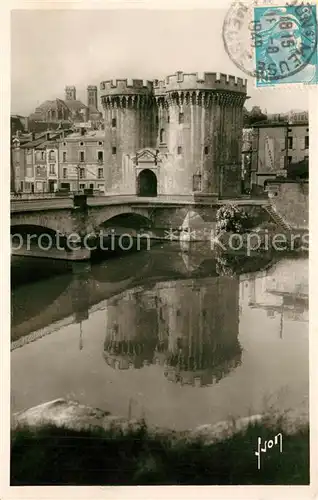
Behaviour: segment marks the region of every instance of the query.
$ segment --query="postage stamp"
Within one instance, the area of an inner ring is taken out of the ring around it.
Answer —
[[[223,25],[223,39],[225,50],[234,64],[248,75],[253,76],[257,87],[271,86],[279,84],[291,84],[295,83],[314,84],[318,82],[317,59],[317,5],[294,2],[284,5],[265,5],[261,5],[257,2],[247,4],[239,2],[234,2],[228,12]]]
[[[256,85],[260,86],[284,83],[317,83],[317,28],[316,5],[289,5],[285,7],[254,7],[254,21],[251,27],[251,35],[255,49],[256,77]]]

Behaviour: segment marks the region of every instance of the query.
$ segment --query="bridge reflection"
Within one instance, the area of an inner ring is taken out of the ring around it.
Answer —
[[[219,279],[218,289],[223,293],[221,282],[226,278],[218,277],[217,264],[218,260],[212,252],[195,245],[187,253],[181,252],[178,244],[169,243],[165,246],[158,245],[149,252],[141,252],[120,258],[112,259],[93,265],[89,263],[72,263],[70,269],[64,270],[61,276],[54,275],[61,263],[48,260],[31,259],[33,272],[39,281],[16,286],[12,291],[12,322],[11,333],[13,349],[52,332],[66,324],[85,321],[94,310],[103,308],[107,309],[109,317],[119,317],[119,322],[125,317],[128,324],[133,325],[139,336],[133,338],[133,342],[137,343],[133,354],[128,350],[132,347],[127,345],[125,353],[130,353],[130,357],[123,359],[115,343],[126,339],[112,337],[112,344],[109,348],[108,362],[115,364],[109,358],[116,355],[122,366],[129,364],[141,366],[145,363],[154,363],[154,353],[160,363],[164,365],[163,356],[171,368],[167,378],[172,377],[172,371],[182,372],[185,361],[181,361],[179,353],[180,347],[172,346],[172,338],[192,338],[195,345],[183,343],[181,349],[185,358],[189,360],[196,350],[197,341],[194,333],[195,325],[205,340],[210,323],[216,339],[218,329],[222,332],[225,327],[218,315],[214,316],[214,309],[222,310],[223,302],[217,299],[216,285],[211,282],[205,296],[198,288],[209,286],[202,281],[211,278]],[[256,270],[269,265],[271,258],[265,257],[253,264]],[[200,365],[190,360],[188,366],[207,366],[204,356]],[[243,272],[241,262],[235,273]],[[45,269],[44,279],[40,281],[42,270]],[[22,266],[20,270],[23,276],[26,269]],[[232,278],[231,284],[237,283],[237,278]],[[224,289],[224,295],[229,296],[230,292]],[[124,300],[122,293],[131,298]],[[237,303],[237,297],[231,301]],[[203,310],[199,315],[196,310]],[[253,267],[249,260],[249,268]],[[159,291],[154,294],[153,289]]]

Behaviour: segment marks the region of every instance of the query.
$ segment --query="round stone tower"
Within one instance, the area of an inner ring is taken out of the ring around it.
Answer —
[[[105,132],[105,186],[107,192],[120,193],[127,191],[135,192],[135,186],[129,186],[133,181],[132,177],[125,179],[125,166],[123,160],[123,155],[134,154],[140,149],[147,146],[153,148],[156,144],[156,133],[155,102],[153,92],[153,85],[151,81],[123,79],[125,80],[112,80],[101,82],[100,86],[101,94],[101,100],[104,110]]]
[[[175,158],[173,164],[167,163],[165,174],[164,190],[166,194],[197,194],[203,197],[234,196],[240,194],[241,186],[240,178],[241,174],[241,148],[243,121],[243,106],[247,97],[246,93],[247,87],[246,82],[239,78],[215,73],[196,73],[186,74],[181,71],[169,76],[163,81],[154,81],[154,92],[162,95],[165,88],[165,99],[167,107],[166,134],[168,150]]]

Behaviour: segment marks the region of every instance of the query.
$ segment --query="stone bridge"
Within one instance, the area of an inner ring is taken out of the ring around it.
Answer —
[[[140,231],[145,232],[154,238],[168,238],[172,231],[179,231],[181,227],[191,229],[196,227],[199,240],[206,239],[215,226],[217,209],[223,204],[233,202],[255,213],[259,213],[264,205],[268,204],[268,200],[263,199],[257,200],[244,199],[207,201],[191,196],[159,196],[155,198],[138,197],[126,195],[106,196],[94,196],[76,195],[74,196],[33,198],[29,196],[28,199],[18,198],[11,199],[11,233],[16,234],[25,231],[32,233],[36,228],[38,232],[47,233],[58,233],[67,236],[75,233],[82,238],[87,235],[97,233],[104,228],[112,228],[115,234],[129,234],[135,237]],[[77,257],[84,260],[86,257],[77,253]],[[60,253],[60,258],[72,259],[71,254],[63,258]]]

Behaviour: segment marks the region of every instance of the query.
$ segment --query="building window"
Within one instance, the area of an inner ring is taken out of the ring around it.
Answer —
[[[62,161],[64,164],[67,160],[67,154],[68,153],[64,152],[62,154]]]
[[[103,162],[103,151],[98,151],[98,160],[99,162]]]
[[[103,168],[98,168],[98,179],[99,179],[103,178]]]
[[[179,156],[180,155],[182,154],[182,147],[180,146],[179,145],[177,151]]]
[[[55,164],[50,164],[49,167],[49,174],[51,175],[55,175]]]
[[[67,168],[63,168],[63,177],[64,179],[67,178]]]
[[[98,146],[100,146],[104,145],[103,144],[102,140],[101,142],[100,140],[98,144],[100,145]]]
[[[305,149],[308,149],[309,147],[309,136],[305,136]]]
[[[36,175],[39,176],[41,175],[41,168],[42,167],[38,166],[36,168]]]
[[[84,184],[79,184],[79,188],[81,189],[85,189],[86,185]]]
[[[292,156],[288,156],[288,163],[289,165],[292,161]]]
[[[210,147],[206,146],[205,145],[204,150],[205,155],[208,155],[209,153],[209,148]]]
[[[184,114],[185,113],[181,112],[179,114],[179,124],[185,123],[184,122]]]
[[[162,143],[160,144],[165,143],[165,130],[162,128],[160,131],[160,143]]]
[[[54,161],[55,161],[55,151],[53,150],[52,149],[49,153],[49,160]]]
[[[116,147],[112,147],[112,154],[115,155],[117,151]]]
[[[82,179],[85,177],[85,172],[84,168],[80,168],[79,171],[79,178]]]
[[[85,161],[84,157],[84,153],[82,150],[80,153],[80,162],[84,162]]]
[[[44,160],[45,158],[45,152],[41,152],[41,160]]]
[[[117,125],[117,121],[116,118],[112,118],[112,126],[114,129]]]
[[[82,142],[80,142],[80,146],[83,146],[85,144]]]
[[[168,115],[167,119],[167,123],[170,123],[170,116]]]
[[[66,142],[63,142],[63,146],[65,147],[66,146]]]
[[[200,191],[201,189],[201,175],[193,175],[193,191]]]

